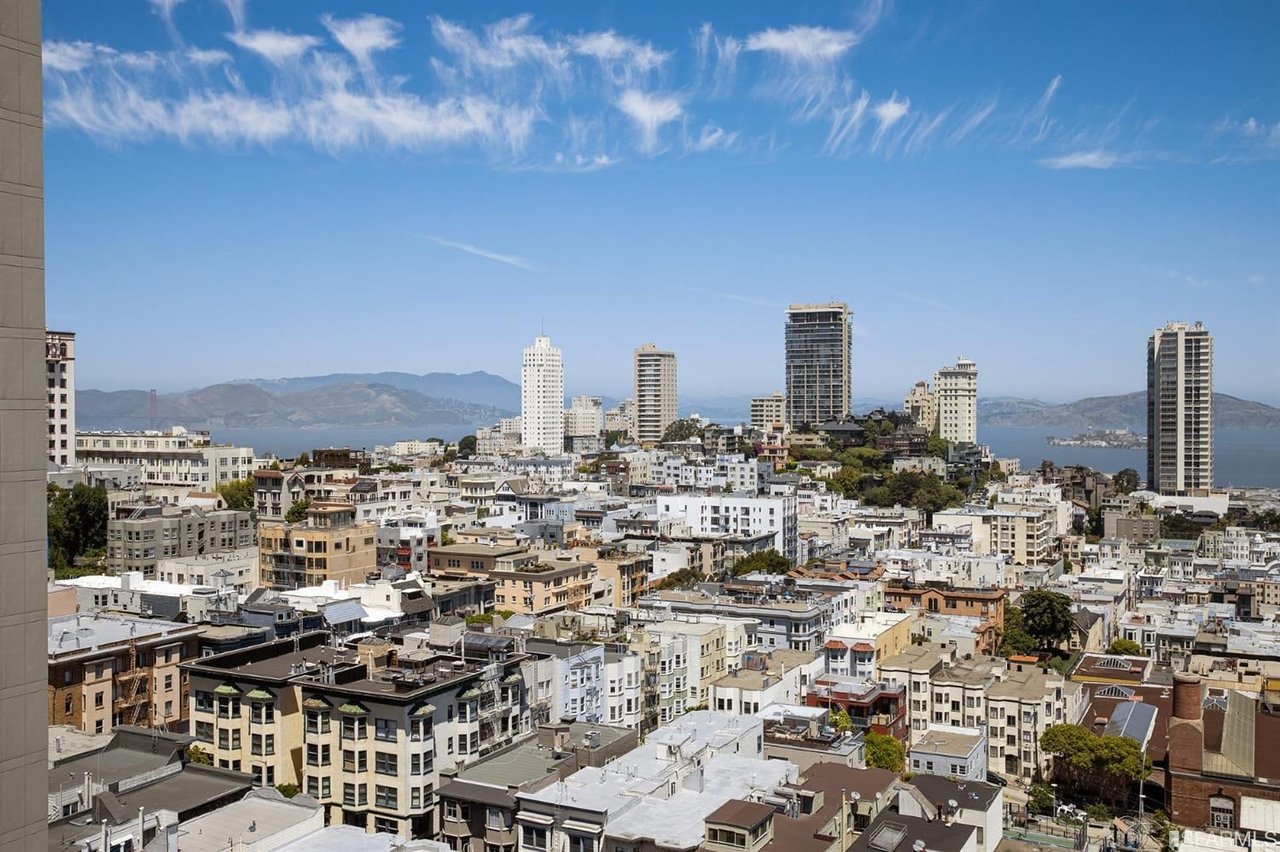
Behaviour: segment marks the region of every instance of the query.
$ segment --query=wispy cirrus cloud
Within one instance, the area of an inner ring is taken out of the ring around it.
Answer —
[[[153,12],[160,17],[172,41],[181,45],[182,39],[173,19],[174,10],[185,1],[183,0],[149,0]]]
[[[972,110],[955,128],[950,134],[950,140],[954,145],[962,142],[971,135],[991,117],[998,107],[998,98],[992,97]]]
[[[482,248],[468,243],[446,239],[435,235],[427,235],[428,239],[437,245],[459,251],[474,256],[493,261],[526,271],[536,271],[536,267],[531,262],[520,256],[501,253]]]
[[[1129,157],[1112,152],[1103,150],[1094,150],[1090,151],[1080,151],[1038,160],[1038,164],[1053,170],[1081,169],[1106,170],[1129,164]]]
[[[318,37],[275,30],[265,29],[252,31],[238,31],[228,34],[228,38],[239,47],[258,55],[272,64],[279,67],[298,60],[321,43]]]
[[[876,121],[876,127],[870,143],[870,149],[873,153],[877,151],[895,127],[906,117],[910,110],[910,98],[900,98],[896,90],[890,97],[876,104],[872,109],[872,113]]]
[[[320,19],[334,39],[350,54],[363,74],[370,75],[374,72],[373,60],[376,53],[392,49],[400,43],[399,34],[401,26],[398,22],[378,15],[368,14],[350,19],[338,19],[326,14]]]
[[[784,29],[767,29],[748,36],[744,44],[745,50],[766,55],[772,59],[774,67],[759,90],[768,97],[780,99],[795,105],[797,119],[811,120],[825,113],[832,97],[840,85],[839,65],[842,59],[861,39],[853,30],[839,30],[816,26],[797,25]]]
[[[632,120],[639,135],[637,146],[642,153],[652,155],[658,151],[659,132],[663,126],[680,118],[684,111],[679,97],[671,94],[644,92],[633,89],[622,92],[616,106]]]

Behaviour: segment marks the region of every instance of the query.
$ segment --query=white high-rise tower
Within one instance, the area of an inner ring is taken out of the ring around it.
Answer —
[[[1148,339],[1148,446],[1147,489],[1170,495],[1193,495],[1209,493],[1213,483],[1213,338],[1200,321],[1192,325],[1170,322]]]
[[[938,421],[938,435],[953,443],[977,443],[977,386],[978,372],[974,361],[959,357],[955,365],[942,368],[935,373],[934,389],[937,399]]]
[[[521,381],[521,403],[522,443],[527,451],[556,455],[563,453],[564,433],[564,379],[561,349],[552,346],[549,337],[537,336],[533,345],[523,350]]]
[[[648,343],[634,350],[634,388],[635,410],[632,434],[635,439],[643,443],[660,441],[667,427],[677,419],[677,370],[676,357],[673,352],[659,350],[654,344]]]

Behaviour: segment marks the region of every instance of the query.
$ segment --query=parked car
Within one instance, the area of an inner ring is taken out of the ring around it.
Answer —
[[[986,779],[987,783],[994,784],[1001,787],[1007,787],[1009,782],[1001,776],[992,772],[988,772],[986,775]]]

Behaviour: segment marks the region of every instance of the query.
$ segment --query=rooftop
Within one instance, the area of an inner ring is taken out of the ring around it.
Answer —
[[[539,780],[554,772],[557,766],[569,756],[568,752],[558,754],[540,743],[535,736],[467,767],[456,776],[458,781],[500,786],[505,794],[506,787],[523,787]],[[574,721],[569,726],[570,748],[581,746],[590,733],[598,739],[598,747],[607,746],[634,734],[632,730]]]
[[[151,641],[171,637],[175,640],[198,634],[198,626],[145,618],[131,618],[93,613],[62,616],[47,619],[48,656],[53,659],[76,656],[83,653],[102,650],[133,641]]]
[[[931,726],[918,741],[912,744],[911,750],[965,759],[984,743],[985,737],[977,728],[964,728],[949,726]]]
[[[750,831],[761,825],[775,813],[775,809],[771,806],[762,803],[738,800],[730,800],[706,816],[705,822],[736,827]]]
[[[283,834],[282,840],[296,835],[299,828],[309,821],[315,821],[317,828],[323,827],[322,806],[303,793],[287,799],[273,788],[258,788],[239,801],[184,822],[179,831],[179,844],[183,852],[224,852],[228,847],[228,839],[244,842],[252,841],[264,848],[273,848],[270,838]]]
[[[958,823],[949,824],[940,820],[931,821],[884,810],[867,828],[850,848],[848,852],[911,852],[918,840],[924,844],[918,848],[934,852],[962,852],[968,845],[977,829]]]

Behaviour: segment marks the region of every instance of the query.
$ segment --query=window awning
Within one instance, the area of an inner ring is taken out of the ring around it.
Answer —
[[[437,708],[431,704],[427,703],[421,705],[413,710],[409,715],[415,718],[420,718],[429,717],[433,715]]]
[[[472,687],[459,695],[459,698],[469,700],[479,698],[482,694],[480,688]]]
[[[341,713],[349,715],[367,715],[369,711],[363,706],[357,703],[344,703],[338,708]]]
[[[251,700],[260,701],[274,701],[275,697],[273,694],[263,689],[258,688],[247,693],[246,697]]]
[[[584,834],[599,834],[603,832],[603,827],[599,825],[575,820],[565,820],[562,824],[563,830]]]
[[[509,675],[503,679],[502,683],[513,684],[518,683],[523,681],[523,677],[518,673],[514,673]]]
[[[224,695],[240,695],[240,690],[233,685],[228,683],[224,683],[213,690],[215,694]]]
[[[521,822],[529,823],[548,826],[554,823],[554,817],[547,814],[532,812],[521,812],[516,815],[516,819]]]
[[[311,697],[306,699],[302,702],[302,706],[306,709],[315,710],[327,710],[331,709],[331,705],[327,702],[321,699],[315,697]]]

